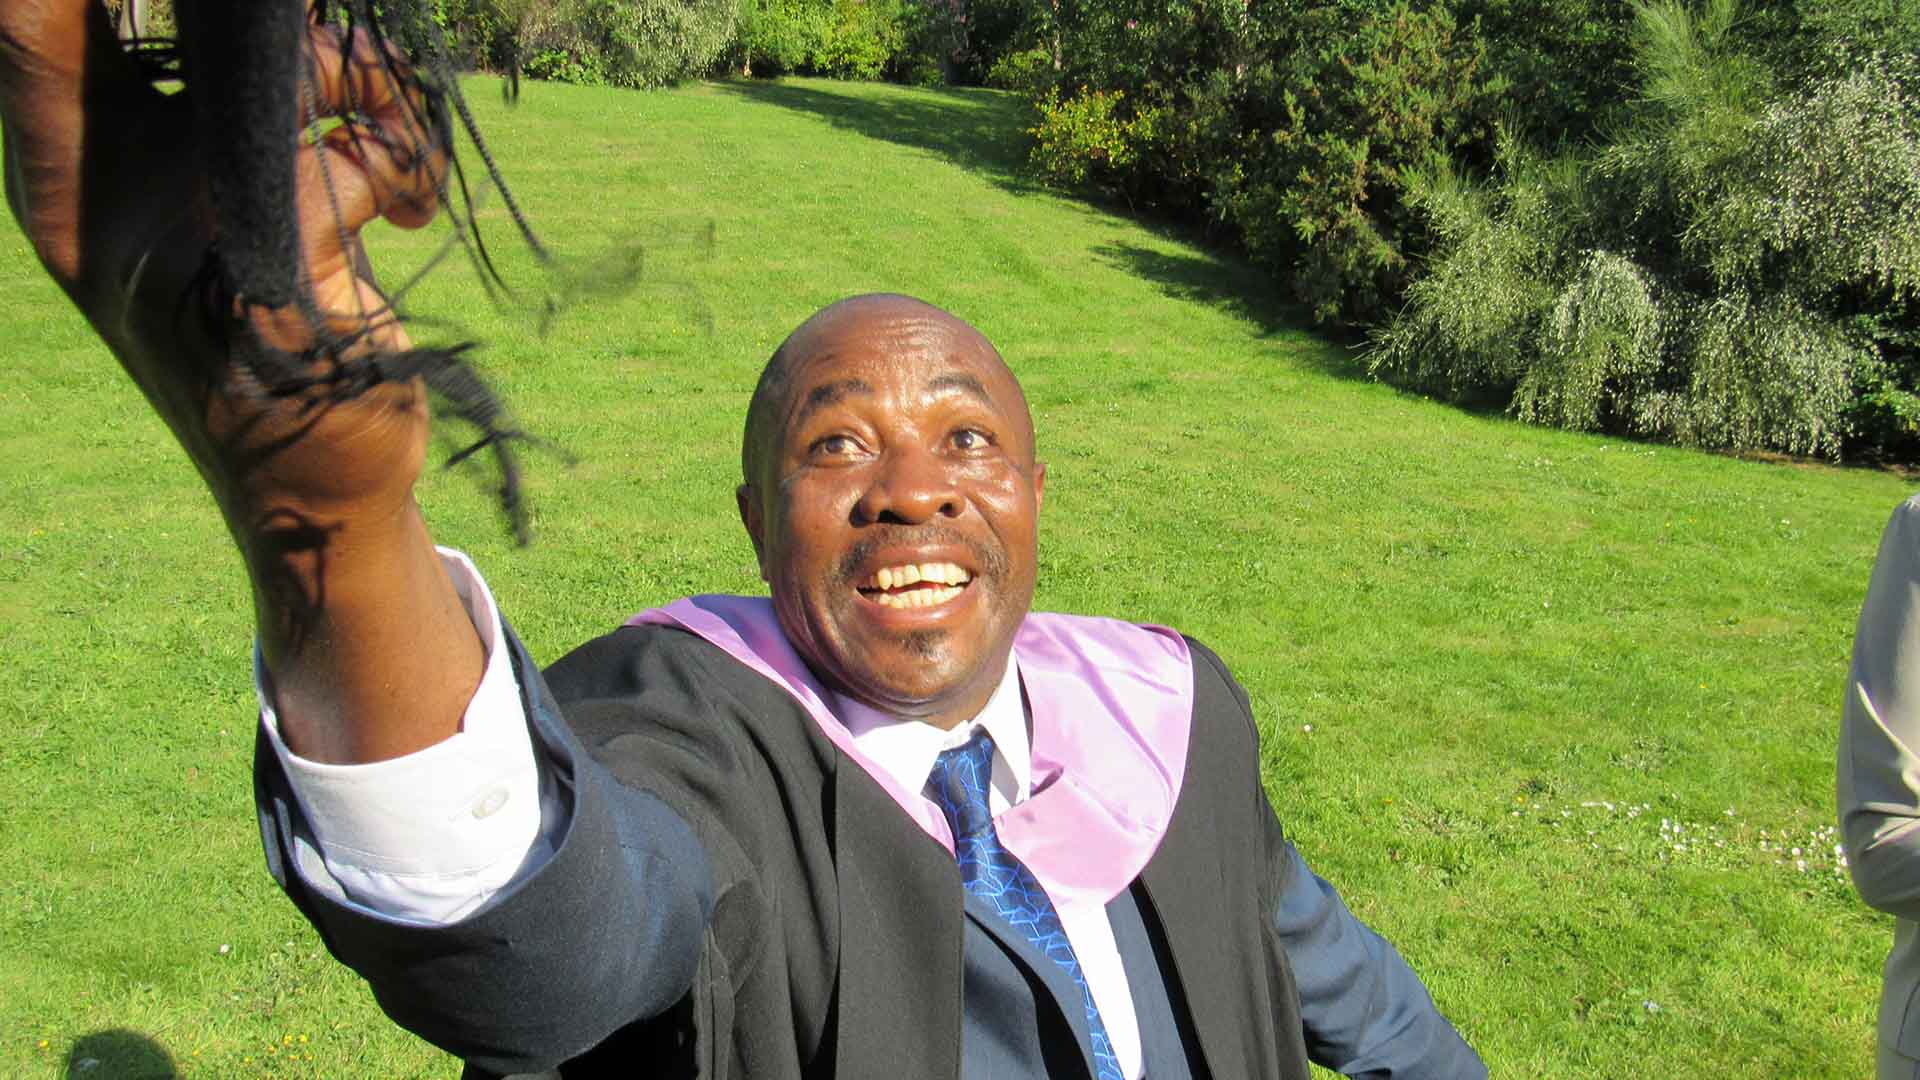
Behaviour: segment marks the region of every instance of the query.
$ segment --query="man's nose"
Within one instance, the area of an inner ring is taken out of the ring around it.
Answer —
[[[919,524],[941,517],[953,517],[959,515],[961,502],[952,469],[935,454],[922,450],[907,449],[886,452],[872,476],[872,481],[855,507],[856,524],[888,523]]]

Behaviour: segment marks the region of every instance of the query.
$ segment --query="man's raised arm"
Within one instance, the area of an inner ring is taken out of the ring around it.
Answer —
[[[245,560],[251,580],[261,649],[289,748],[316,762],[365,762],[397,757],[454,733],[484,665],[479,639],[434,550],[412,492],[427,449],[426,393],[418,381],[380,385],[349,401],[264,395],[228,346],[244,334],[296,355],[313,343],[316,328],[296,310],[214,310],[205,267],[213,232],[205,181],[195,160],[191,101],[154,90],[116,43],[104,6],[95,0],[14,0],[0,7],[0,106],[8,202],[41,258],[168,424],[207,483]],[[315,26],[306,37],[322,76],[312,96],[322,111],[349,117],[315,145],[302,139],[295,172],[307,283],[333,334],[372,349],[403,350],[408,341],[373,282],[355,272],[358,230],[376,217],[418,227],[437,212],[433,175],[445,162],[382,152],[415,123],[365,40]]]

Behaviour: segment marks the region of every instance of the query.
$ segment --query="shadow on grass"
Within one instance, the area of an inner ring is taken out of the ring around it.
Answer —
[[[1371,381],[1357,347],[1359,340],[1343,341],[1315,326],[1309,313],[1300,305],[1285,298],[1283,285],[1269,274],[1238,259],[1206,253],[1173,253],[1122,242],[1094,247],[1092,253],[1107,264],[1157,285],[1162,293],[1174,299],[1220,310],[1255,325],[1265,338],[1286,335],[1315,340],[1317,347],[1301,350],[1298,359],[1308,368],[1334,377],[1356,381]]]
[[[1045,190],[1024,175],[1026,108],[1016,96],[998,91],[964,88],[927,89],[915,92],[893,92],[873,99],[854,92],[835,92],[786,81],[730,80],[714,84],[723,90],[752,101],[812,114],[839,128],[867,137],[936,153],[959,167],[983,174],[1010,191],[1033,192]]]
[[[789,81],[728,80],[713,85],[747,100],[812,114],[839,128],[870,138],[930,151],[961,167],[983,175],[1016,194],[1049,191],[1025,172],[1027,108],[1015,95],[990,90],[951,88],[865,97],[855,84],[834,84],[831,90]],[[1288,334],[1319,339],[1320,347],[1300,350],[1300,360],[1312,369],[1341,379],[1369,381],[1354,343],[1330,339],[1301,306],[1285,298],[1284,286],[1267,274],[1237,259],[1209,254],[1174,254],[1125,243],[1095,247],[1093,254],[1117,268],[1158,285],[1168,296],[1229,312],[1256,325],[1266,337]],[[1127,209],[1082,199],[1077,203],[1089,212],[1110,213],[1158,228]]]
[[[67,1056],[63,1080],[173,1080],[179,1075],[171,1057],[163,1047],[149,1036],[127,1029],[110,1029],[82,1036],[74,1043]]]

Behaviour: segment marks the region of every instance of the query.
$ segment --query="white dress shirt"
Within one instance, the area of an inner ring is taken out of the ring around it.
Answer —
[[[1028,714],[1015,663],[1010,656],[1004,678],[980,714],[969,723],[945,730],[915,721],[894,718],[834,693],[830,705],[853,737],[858,749],[907,791],[922,791],[941,751],[965,744],[975,729],[984,728],[993,740],[995,751],[988,807],[995,817],[1025,801],[1031,793],[1031,745]],[[1098,1008],[1120,1067],[1128,1077],[1140,1077],[1143,1063],[1137,1019],[1115,936],[1103,905],[1056,901],[1055,908]]]
[[[256,649],[255,675],[263,728],[310,823],[314,835],[296,840],[295,860],[313,887],[360,913],[414,925],[444,925],[470,914],[522,873],[532,873],[551,856],[560,828],[543,828],[543,819],[563,828],[566,818],[557,805],[544,815],[530,739],[503,641],[503,630],[493,597],[471,562],[460,552],[441,548],[443,563],[481,638],[488,661],[458,733],[437,744],[399,758],[361,765],[320,764],[291,753],[280,736],[270,680]]]
[[[516,683],[502,647],[504,633],[494,599],[472,563],[461,553],[442,547],[443,562],[482,639],[488,661],[456,735],[404,757],[363,765],[327,765],[294,755],[280,739],[271,686],[256,651],[255,670],[263,728],[312,827],[313,837],[296,840],[298,868],[313,887],[363,914],[415,925],[443,925],[461,920],[510,883],[534,872],[550,857],[566,823],[565,812],[552,791],[542,791]],[[997,816],[1031,795],[1029,719],[1016,665],[1010,661],[1000,685],[974,721],[948,730],[889,716],[830,693],[835,714],[845,724],[860,751],[906,790],[921,791],[940,751],[965,743],[976,728],[986,728],[996,745],[989,809]],[[1055,903],[1125,1076],[1140,1078],[1143,1064],[1137,1018],[1112,926],[1101,904]]]

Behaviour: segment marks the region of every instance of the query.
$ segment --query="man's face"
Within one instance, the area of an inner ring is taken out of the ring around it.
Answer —
[[[1036,517],[1042,497],[1045,467],[1034,461],[1031,420],[1018,383],[978,331],[942,312],[903,298],[864,298],[837,305],[799,330],[784,348],[789,376],[767,419],[770,430],[764,460],[740,491],[740,506],[783,630],[817,674],[871,707],[947,727],[973,717],[997,687],[1016,631],[1030,604],[1035,580]]]

